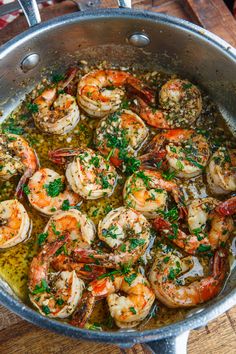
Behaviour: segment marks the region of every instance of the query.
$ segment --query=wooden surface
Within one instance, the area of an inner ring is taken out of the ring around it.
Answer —
[[[6,309],[0,306],[0,353],[3,354],[58,354],[62,353],[67,354],[107,354],[116,354],[121,353],[120,349],[114,346],[110,345],[87,342],[82,342],[61,336],[35,326],[23,320]],[[133,6],[135,7],[169,14],[189,20],[203,26],[226,40],[231,44],[236,46],[236,22],[224,4],[222,0],[173,0],[169,1],[161,0],[133,0]],[[188,354],[236,354],[236,306],[229,311],[208,324],[207,326],[191,332],[188,343]],[[66,1],[48,8],[44,8],[41,12],[42,18],[44,20],[49,18],[76,11],[76,7],[71,1]],[[23,16],[20,16],[14,23],[8,26],[0,32],[0,44],[5,42],[28,27]],[[127,354],[143,354],[149,353],[140,345],[136,345],[133,349],[127,350]],[[116,0],[103,0],[101,7],[116,7]]]

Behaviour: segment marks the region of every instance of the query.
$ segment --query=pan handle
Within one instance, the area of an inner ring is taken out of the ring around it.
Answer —
[[[28,23],[29,27],[33,27],[41,22],[41,17],[39,12],[38,5],[36,0],[18,0],[20,6],[23,11]],[[91,2],[87,0],[71,0],[76,3],[80,9],[81,10],[85,10],[85,9],[90,7],[91,5],[90,4]],[[131,0],[117,0],[119,8],[127,8],[127,9],[132,7]],[[93,7],[96,7],[97,3],[96,4],[96,0]],[[99,0],[97,1],[99,4]]]
[[[118,0],[118,4],[119,8],[132,8],[132,4],[131,0]]]
[[[18,0],[18,1],[23,11],[25,16],[30,27],[32,27],[40,23],[41,22],[41,18],[36,0]]]
[[[180,336],[166,338],[159,340],[143,344],[142,346],[148,349],[153,354],[187,354],[187,344],[189,333],[189,331],[188,331],[178,335]]]

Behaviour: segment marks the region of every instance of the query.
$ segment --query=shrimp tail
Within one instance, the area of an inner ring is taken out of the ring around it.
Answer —
[[[155,168],[160,166],[165,169],[165,166],[167,169],[167,164],[165,160],[166,152],[165,150],[156,149],[139,157],[140,163],[141,161],[141,168]]]
[[[153,90],[146,86],[140,87],[139,83],[135,82],[137,81],[132,79],[127,79],[127,82],[125,86],[128,96],[132,97],[135,96],[139,98],[144,102],[147,104],[154,104],[155,102],[155,94]]]
[[[76,156],[82,150],[78,149],[74,148],[75,149],[69,148],[61,148],[51,151],[48,152],[49,159],[53,162],[57,164],[62,165],[66,164],[68,162],[68,158],[71,157]]]
[[[71,325],[76,327],[83,328],[90,317],[92,313],[95,303],[95,297],[91,292],[87,291],[82,295],[82,296],[80,301],[75,312],[74,313],[71,321],[70,322]]]
[[[75,82],[72,82],[75,77],[78,70],[78,69],[74,67],[70,67],[67,72],[66,77],[64,80],[59,82],[58,84],[58,88],[62,90],[65,90],[67,94],[69,94],[73,96],[76,96],[77,86]]]
[[[228,267],[227,256],[228,255],[226,250],[222,248],[220,249],[219,249],[214,253],[212,265],[212,274],[209,278],[211,285],[206,281],[205,286],[200,287],[201,293],[201,302],[204,302],[209,300],[218,295],[220,291],[222,288],[222,284],[225,279]]]
[[[21,177],[17,185],[15,195],[16,198],[20,199],[22,198],[24,193],[23,192],[23,188],[26,183],[29,179],[29,178],[33,176],[33,175],[40,166],[39,160],[37,155],[35,151],[36,163],[34,168],[27,168],[24,173]]]
[[[169,231],[171,230],[171,226],[169,222],[164,219],[160,217],[156,217],[153,221],[153,223],[152,223],[155,229],[158,231],[168,230]]]
[[[67,271],[71,271],[75,270],[77,275],[81,278],[87,280],[93,280],[102,275],[106,272],[106,268],[101,266],[95,265],[88,266],[83,263],[78,263],[73,260],[72,257],[67,256],[62,254],[60,254],[52,260],[51,265],[56,271],[67,270]]]
[[[215,210],[221,215],[226,216],[228,216],[236,214],[236,196],[233,197],[229,199],[224,202],[220,203],[216,208]]]
[[[217,250],[216,251],[214,255],[213,262],[212,273],[213,277],[219,280],[219,281],[223,281],[225,277],[225,274],[227,270],[228,264],[227,259],[228,253],[226,249],[222,248],[221,248]]]
[[[170,129],[170,126],[166,118],[166,112],[155,108],[149,105],[151,104],[142,98],[144,97],[138,97],[134,104],[131,105],[132,110],[133,110],[149,125],[155,128],[164,129]]]

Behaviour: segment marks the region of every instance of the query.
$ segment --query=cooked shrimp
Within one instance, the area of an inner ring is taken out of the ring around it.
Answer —
[[[202,101],[201,94],[198,88],[187,80],[175,79],[171,79],[165,83],[162,87],[160,91],[159,98],[159,102],[162,109],[168,111],[168,123],[172,126],[170,127],[190,126],[193,124],[200,114],[202,109]]]
[[[13,134],[9,134],[5,135],[1,134],[0,137],[0,179],[5,180],[9,180],[13,176],[17,175],[18,173],[23,174],[17,186],[16,194],[19,198],[22,194],[22,186],[26,183],[27,179],[31,177],[38,167],[38,159],[35,151],[31,148],[26,140],[22,137],[18,135]]]
[[[136,94],[137,98],[133,104],[133,108],[140,116],[143,119],[150,125],[156,128],[163,129],[170,129],[182,127],[188,127],[192,125],[200,114],[202,109],[202,103],[201,94],[197,87],[186,80],[172,79],[165,83],[162,87],[159,94],[159,102],[160,106],[158,108],[150,105],[150,101],[143,99],[140,95],[139,91],[133,92],[132,87],[128,90],[132,93]]]
[[[117,111],[123,98],[125,85],[128,84],[136,88],[144,96],[151,100],[152,100],[152,95],[150,91],[142,85],[140,81],[129,73],[117,70],[95,70],[82,77],[78,84],[77,97],[77,102],[82,109],[92,117],[104,117],[111,113]]]
[[[222,202],[217,206],[216,211],[221,215],[225,216],[232,215],[236,214],[236,196],[229,199],[224,202]]]
[[[74,77],[76,73],[76,70],[72,70],[69,77],[65,82],[60,82],[55,88],[55,86],[47,88],[33,101],[37,106],[37,112],[33,114],[34,121],[36,126],[42,131],[46,133],[57,134],[65,134],[72,130],[77,124],[79,122],[80,116],[79,108],[78,108],[75,97],[71,95],[64,92],[63,90],[70,82]]]
[[[234,149],[231,150],[224,147],[220,147],[211,157],[208,165],[206,171],[207,180],[209,188],[212,193],[217,195],[226,194],[236,191],[236,150]]]
[[[74,156],[73,160],[67,165],[66,172],[66,176],[69,184],[74,192],[86,199],[97,199],[106,196],[110,196],[113,192],[116,185],[117,175],[115,168],[99,154],[88,148],[82,149],[64,149],[62,148],[49,153],[52,160],[57,163],[62,163],[66,162],[66,159]]]
[[[50,169],[46,168],[40,168],[30,179],[28,185],[28,190],[27,194],[30,204],[37,210],[46,215],[53,215],[56,211],[61,209],[64,202],[70,206],[75,206],[81,203],[81,198],[67,187],[65,185],[65,177],[60,175],[56,172]]]
[[[155,154],[162,154],[165,158],[171,171],[174,171],[176,176],[187,179],[194,177],[202,173],[208,161],[210,153],[209,145],[205,137],[200,134],[197,134],[194,130],[180,129],[172,129],[174,130],[165,131],[156,135],[148,146],[150,152],[140,158],[142,165],[152,159]]]
[[[110,247],[114,250],[114,253],[100,253],[95,250],[78,248],[74,252],[75,258],[79,261],[91,263],[95,263],[96,259],[102,265],[108,268],[120,268],[123,263],[134,263],[143,255],[149,244],[151,235],[150,225],[144,216],[135,210],[123,207],[120,207],[109,212],[104,219],[99,222],[98,229],[98,237]]]
[[[184,258],[181,259],[173,254],[164,255],[157,253],[155,261],[150,271],[149,280],[157,298],[160,301],[168,307],[172,308],[196,306],[209,300],[216,296],[220,291],[222,287],[224,279],[226,278],[227,268],[227,255],[225,249],[221,250],[217,250],[214,255],[213,260],[213,268],[211,274],[198,280],[194,281],[187,285],[185,284],[181,284],[181,280],[177,277],[184,271],[183,268]]]
[[[142,213],[145,217],[150,218],[155,218],[159,214],[160,210],[164,210],[167,206],[168,193],[172,194],[173,198],[181,210],[184,205],[182,192],[176,183],[172,181],[168,181],[163,178],[160,172],[151,170],[142,170],[137,172],[136,172],[126,180],[123,192],[124,203],[128,206]]]
[[[31,222],[27,213],[23,205],[15,199],[13,200],[7,200],[0,202],[0,248],[8,248],[16,245],[22,242],[29,237],[31,229]]]
[[[70,316],[75,309],[82,295],[82,292],[84,288],[84,282],[77,276],[75,271],[63,271],[52,276],[52,280],[49,282],[49,269],[51,260],[57,251],[63,246],[66,241],[66,236],[65,239],[44,245],[43,249],[34,257],[30,266],[29,277],[29,282],[30,300],[40,312],[40,313],[49,317],[58,318],[65,318]]]
[[[57,211],[49,220],[45,228],[43,233],[47,235],[46,241],[51,242],[55,241],[60,235],[66,233],[69,235],[66,246],[67,246],[67,252],[70,253],[71,249],[76,247],[89,248],[91,244],[95,238],[96,231],[94,223],[88,217],[88,216],[73,208],[67,211]]]
[[[101,279],[91,282],[88,289],[94,297],[106,297],[110,313],[114,319],[117,326],[121,328],[131,328],[137,326],[140,322],[146,318],[150,311],[155,298],[154,292],[151,289],[147,279],[142,274],[132,271],[125,275],[116,275],[112,277],[105,277]],[[117,295],[120,290],[127,295]]]
[[[216,199],[210,197],[206,198],[193,200],[189,205],[187,218],[190,235],[187,234],[179,228],[177,224],[172,224],[168,221],[158,216],[154,221],[153,225],[162,235],[169,239],[178,246],[184,249],[188,254],[202,253],[206,251],[214,250],[224,245],[234,228],[233,220],[230,216],[222,215],[216,210],[219,203]],[[210,222],[210,228],[208,227]]]
[[[100,152],[104,155],[109,157],[111,162],[116,166],[119,167],[126,156],[134,155],[136,152],[142,145],[145,141],[148,135],[148,130],[141,118],[136,114],[129,110],[123,110],[125,109],[119,111],[109,115],[109,116],[101,120],[97,128],[95,136],[95,144]]]

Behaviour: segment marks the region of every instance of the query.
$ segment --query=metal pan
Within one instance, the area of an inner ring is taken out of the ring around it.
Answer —
[[[92,62],[106,60],[123,66],[131,64],[140,67],[144,67],[151,70],[163,68],[181,75],[195,81],[209,93],[218,106],[232,131],[236,131],[236,50],[223,40],[203,29],[186,21],[161,14],[144,11],[131,10],[126,2],[120,3],[120,9],[88,10],[53,19],[44,23],[40,23],[40,17],[35,0],[20,0],[21,4],[31,27],[26,31],[2,46],[0,50],[0,110],[3,111],[2,120],[9,114],[32,88],[36,85],[47,72],[71,65],[81,59],[85,59]],[[99,332],[76,328],[61,322],[44,317],[21,302],[12,292],[5,282],[0,281],[0,300],[3,305],[27,320],[35,324],[75,338],[116,344],[123,348],[130,347],[136,343],[145,343],[155,353],[185,353],[189,330],[202,326],[231,307],[236,304],[236,270],[233,270],[224,290],[218,297],[200,307],[193,309],[186,319],[158,329],[142,331],[134,330],[120,330],[116,332]],[[84,1],[80,7],[84,9],[89,7]]]

